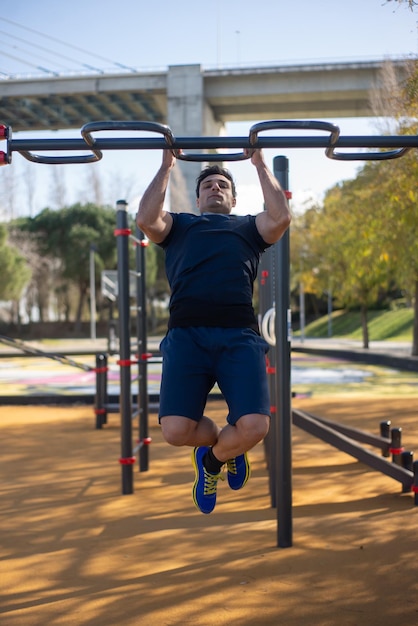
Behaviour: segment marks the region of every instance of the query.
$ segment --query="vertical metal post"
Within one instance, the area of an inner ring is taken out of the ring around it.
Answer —
[[[413,483],[412,490],[414,494],[414,505],[418,505],[418,461],[414,461],[413,464],[413,468],[414,478]]]
[[[139,450],[139,471],[148,471],[149,467],[149,446],[144,443],[148,437],[148,382],[147,327],[146,302],[146,257],[145,252],[147,243],[144,235],[141,230],[137,227],[136,234],[136,238],[141,242],[136,249],[137,291],[137,329],[138,351],[138,405],[139,427],[139,439],[143,444]]]
[[[391,431],[391,423],[390,419],[385,421],[381,421],[380,424],[380,436],[384,438],[389,439],[391,438],[390,429]],[[390,457],[390,446],[388,445],[387,447],[382,449],[382,456],[387,458]]]
[[[133,493],[132,425],[131,373],[130,330],[130,305],[129,282],[129,234],[127,209],[129,204],[124,200],[118,200],[117,205],[117,227],[115,232],[117,244],[118,305],[119,317],[119,338],[120,348],[119,352],[120,378],[120,404],[121,426],[121,456],[120,460],[122,472],[122,495]]]
[[[276,420],[277,429],[276,433],[277,461],[277,535],[278,547],[292,547],[292,479],[291,456],[291,388],[290,376],[291,368],[290,320],[289,231],[288,230],[274,247],[274,254],[277,279],[275,301],[276,367]],[[284,190],[288,191],[288,159],[283,156],[274,157],[273,167],[274,174]]]
[[[96,339],[96,302],[95,279],[95,253],[97,250],[96,245],[92,244],[90,246],[89,266],[90,274],[90,331],[91,339],[94,340]]]
[[[270,400],[270,408],[272,416],[269,431],[264,441],[266,460],[269,476],[269,484],[271,504],[272,508],[276,508],[276,490],[277,472],[276,465],[277,461],[276,456],[276,386],[275,382],[276,362],[276,351],[271,347],[267,355],[268,363],[267,371]],[[273,262],[273,248],[269,248],[261,258],[260,269],[261,276],[259,294],[259,306],[262,318],[274,305],[275,270]]]
[[[392,462],[398,465],[402,465],[401,455],[404,450],[402,443],[402,427],[391,428],[391,446],[390,450],[392,457]]]
[[[107,410],[106,406],[107,402],[107,378],[108,374],[107,355],[101,353],[96,355],[96,394],[95,403],[96,425],[96,429],[101,429],[103,425],[107,422]]]

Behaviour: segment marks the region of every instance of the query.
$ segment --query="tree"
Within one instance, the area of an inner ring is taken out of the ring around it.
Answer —
[[[418,4],[417,0],[386,0],[387,3],[394,1],[398,3],[399,4],[407,4],[411,10],[412,11],[413,11],[415,6],[418,6]]]
[[[24,259],[15,248],[11,247],[7,242],[7,230],[5,226],[0,224],[0,265],[1,269],[0,276],[0,300],[18,300],[23,290],[30,278],[31,273],[29,268]]]
[[[293,216],[290,233],[291,293],[298,293],[303,291],[304,297],[310,295],[311,304],[314,310],[315,315],[319,315],[318,301],[322,300],[323,292],[329,290],[329,285],[325,287],[326,281],[326,277],[331,274],[325,270],[325,275],[323,280],[319,273],[319,269],[322,265],[322,256],[320,247],[315,246],[315,232],[318,215],[322,210],[319,205],[314,204],[308,207],[302,215]]]
[[[411,151],[401,158],[394,161],[380,163],[368,164],[365,169],[374,205],[380,209],[381,215],[381,222],[379,235],[384,248],[389,256],[392,269],[396,282],[403,290],[410,294],[414,305],[414,322],[412,355],[418,355],[418,193],[417,189],[418,175],[418,161],[416,153]]]
[[[390,251],[392,258],[396,260],[395,267],[397,279],[401,285],[413,295],[414,307],[414,319],[412,355],[418,356],[418,195],[417,191],[418,171],[418,159],[417,150],[411,150],[399,159],[382,163],[380,168],[375,164],[368,164],[367,168],[369,179],[373,181],[374,189],[373,199],[383,205],[385,212],[385,228],[382,234]],[[398,134],[418,134],[418,62],[410,61],[407,66],[406,78],[403,83],[399,83],[390,63],[385,64],[382,72],[381,87],[381,97],[377,97],[375,93],[372,99],[373,110],[376,115],[390,116],[394,123]]]
[[[325,198],[323,211],[319,211],[312,225],[313,236],[309,254],[317,264],[316,287],[324,289],[331,276],[334,294],[343,306],[361,306],[364,347],[368,347],[367,310],[376,300],[380,289],[386,289],[390,281],[395,280],[397,285],[411,294],[415,309],[412,354],[418,355],[418,196],[417,188],[418,174],[417,150],[411,150],[398,159],[366,162],[355,179],[338,185],[329,191]],[[408,63],[404,84],[400,84],[389,63],[384,69],[380,94],[374,101],[376,115],[392,115],[392,124],[396,125],[396,134],[416,134],[418,127],[417,119],[418,105],[418,63]]]
[[[54,291],[59,307],[59,315],[69,322],[72,305],[72,295],[76,287],[78,294],[76,309],[74,314],[76,329],[80,326],[90,288],[90,251],[92,244],[95,249],[94,259],[95,267],[96,289],[100,286],[102,269],[116,269],[115,212],[112,207],[102,207],[89,203],[87,204],[76,204],[58,211],[46,208],[33,218],[21,218],[14,222],[14,240],[19,247],[25,250],[25,255],[34,269],[32,299],[37,298],[39,303],[40,319],[43,320],[43,312],[49,309],[49,294]],[[150,301],[154,295],[159,295],[160,258],[157,247],[149,246],[146,252],[146,274],[147,296]],[[131,269],[135,268],[135,246],[129,247]],[[130,225],[133,233],[136,233],[133,218]],[[97,302],[100,308],[101,297],[98,291]]]
[[[10,242],[19,252],[23,257],[27,265],[31,271],[31,276],[25,290],[25,297],[26,311],[30,322],[31,321],[33,310],[37,307],[40,321],[47,319],[49,308],[49,296],[54,287],[59,279],[57,273],[59,268],[58,261],[39,252],[36,240],[33,234],[24,231],[19,228],[20,221],[26,221],[19,219],[9,223],[9,238]]]
[[[115,218],[115,211],[109,207],[100,207],[93,204],[76,204],[58,211],[53,211],[47,208],[33,218],[26,218],[19,221],[18,225],[22,230],[32,232],[35,238],[41,256],[58,260],[58,275],[67,285],[74,284],[78,290],[78,302],[75,316],[76,330],[80,326],[83,310],[89,290],[90,279],[89,266],[90,246],[94,244],[97,251],[95,255],[96,271],[97,279],[102,269],[106,268],[114,268],[116,263],[116,249],[114,236]],[[59,279],[58,284],[62,296],[62,289],[63,283]]]
[[[410,295],[415,307],[412,355],[418,355],[418,165],[417,150],[412,149],[399,158],[382,161],[367,161],[355,179],[336,186],[327,192],[323,208],[313,207],[303,216],[292,223],[291,248],[292,276],[299,281],[303,281],[305,288],[320,295],[332,286],[333,294],[343,306],[360,306],[362,314],[363,346],[368,347],[367,309],[376,302],[380,292],[395,284]],[[395,134],[418,134],[418,63],[410,60],[406,65],[402,83],[390,62],[384,64],[379,87],[370,96],[375,117],[382,116],[385,121],[386,131]]]
[[[342,307],[360,307],[363,337],[363,347],[368,349],[369,343],[367,317],[370,306],[374,305],[381,289],[387,288],[392,272],[389,255],[383,244],[381,235],[382,225],[382,214],[375,205],[373,197],[373,188],[365,179],[367,175],[360,173],[356,179],[342,183],[329,190],[325,198],[323,210],[316,215],[311,253],[318,262],[316,280],[318,285],[324,290],[332,288],[332,293]]]

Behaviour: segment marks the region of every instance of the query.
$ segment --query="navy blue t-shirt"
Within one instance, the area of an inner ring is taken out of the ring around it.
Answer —
[[[172,213],[173,223],[169,234],[160,245],[165,250],[165,260],[166,272],[171,290],[169,328],[194,326],[251,327],[257,330],[258,326],[252,303],[253,287],[261,255],[269,246],[260,235],[255,224],[255,215],[240,216],[206,213],[200,216],[188,213]]]

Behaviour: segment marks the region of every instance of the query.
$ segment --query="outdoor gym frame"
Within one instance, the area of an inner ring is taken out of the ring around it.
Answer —
[[[4,125],[0,126],[0,139],[6,140],[6,150],[0,153],[0,164],[11,164],[13,152],[17,152],[33,163],[60,164],[92,163],[102,159],[104,150],[143,150],[170,149],[179,160],[206,162],[238,161],[251,158],[253,149],[324,148],[327,157],[334,160],[348,161],[385,160],[401,157],[409,150],[418,147],[418,135],[384,136],[353,136],[341,137],[339,127],[331,123],[322,121],[309,121],[269,120],[251,126],[248,137],[175,137],[168,126],[152,122],[134,121],[101,121],[88,123],[81,128],[82,139],[13,139],[11,127]],[[274,296],[276,347],[272,355],[276,370],[274,396],[274,437],[270,445],[273,452],[274,464],[279,547],[290,547],[292,543],[291,431],[290,344],[289,234],[288,230],[280,241],[272,247],[273,263],[279,269]],[[131,417],[129,408],[123,408],[122,388],[130,387],[130,367],[129,328],[125,298],[119,298],[123,305],[120,310],[121,377],[122,433],[129,418],[129,433]],[[96,138],[91,134],[99,131],[135,131],[157,133],[161,137],[109,138]],[[286,157],[274,157],[274,173],[289,197],[288,186],[288,161]],[[260,132],[274,130],[321,131],[326,136],[259,136]],[[127,492],[131,492],[132,474],[132,465],[130,461],[130,444],[122,453],[127,462],[122,464],[123,480]],[[43,154],[52,151],[77,151],[82,154],[50,156]],[[340,148],[349,149],[379,149],[369,152],[341,152]],[[222,152],[202,153],[195,150],[233,150],[237,152]],[[128,281],[128,276],[119,276],[120,286]],[[119,230],[125,226],[118,223]]]

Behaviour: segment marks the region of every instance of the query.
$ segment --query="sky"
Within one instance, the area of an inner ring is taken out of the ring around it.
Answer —
[[[93,71],[87,68],[116,72],[123,67],[139,70],[165,70],[170,65],[200,63],[203,68],[246,67],[316,62],[362,61],[418,56],[418,7],[412,12],[404,2],[377,0],[214,0],[210,3],[193,0],[160,0],[156,3],[140,0],[74,0],[67,2],[56,0],[0,0],[0,82],[10,76],[38,76],[53,72],[65,74]],[[119,152],[107,151],[99,164],[89,166],[51,166],[31,164],[15,153],[12,165],[0,168],[1,202],[14,216],[34,214],[46,206],[54,206],[51,187],[57,188],[57,177],[64,182],[69,203],[93,200],[91,168],[95,167],[102,184],[105,202],[113,204],[123,196],[136,211],[137,201],[159,166],[161,155],[158,151]],[[330,161],[322,150],[300,149],[281,151],[289,160],[289,182],[294,210],[302,210],[311,199],[320,200],[326,190],[342,180],[353,178],[362,163]],[[256,212],[263,207],[256,174],[250,162],[227,163],[237,182],[239,213]],[[342,135],[379,135],[377,121],[370,118],[342,119],[326,118],[340,127]],[[226,135],[246,137],[252,124],[263,120],[256,119],[250,122],[230,123],[226,125]],[[14,132],[14,137],[53,136],[44,132],[35,134]],[[62,137],[79,137],[79,129],[60,131]],[[265,155],[270,168],[277,152],[268,150]],[[61,170],[56,177],[50,170],[55,167]]]

